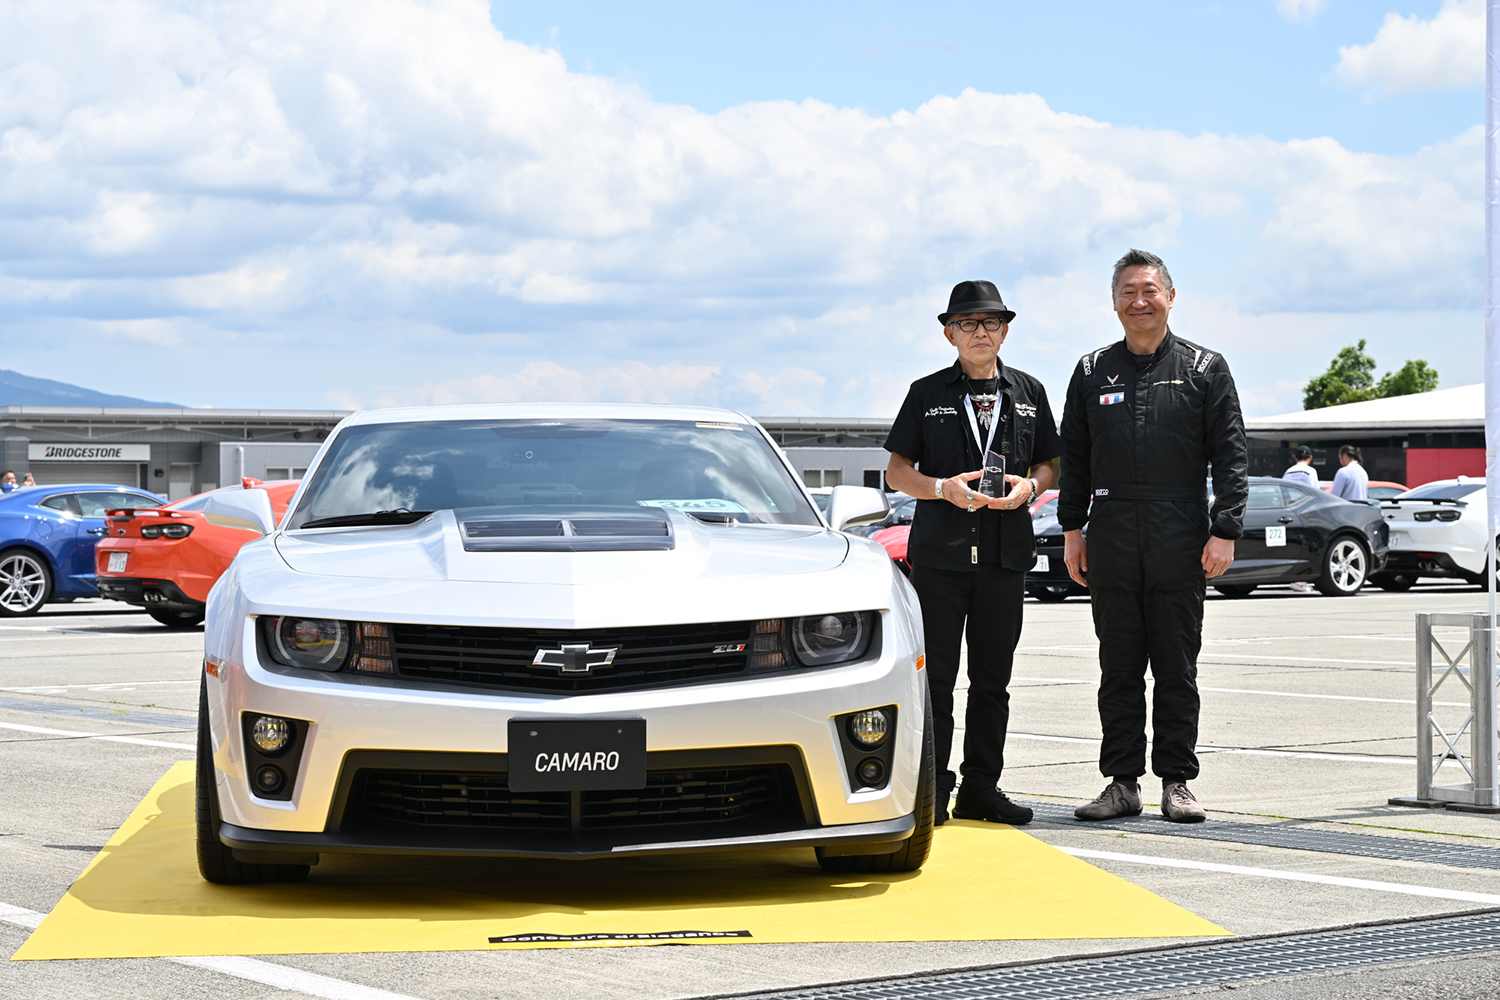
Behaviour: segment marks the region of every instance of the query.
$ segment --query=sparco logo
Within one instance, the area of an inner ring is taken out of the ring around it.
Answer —
[[[123,459],[123,450],[121,446],[55,445],[47,445],[43,457],[49,459],[82,459],[86,460],[113,459]]]
[[[535,653],[532,666],[554,667],[560,674],[590,674],[593,670],[611,665],[619,647],[603,648],[593,648],[586,642],[577,644],[564,643],[555,649],[538,648]]]

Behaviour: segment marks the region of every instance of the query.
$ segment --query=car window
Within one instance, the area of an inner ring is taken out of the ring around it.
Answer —
[[[135,494],[122,492],[88,492],[77,494],[81,515],[87,517],[104,517],[107,510],[114,509],[154,508],[162,506],[161,501]]]
[[[1279,488],[1283,491],[1288,506],[1296,506],[1310,499],[1316,495],[1310,488],[1306,488],[1294,485],[1283,485]]]
[[[1059,498],[1055,497],[1045,502],[1033,512],[1033,518],[1049,516],[1056,517]]]
[[[1392,498],[1399,495],[1404,491],[1399,488],[1384,486],[1373,486],[1367,488],[1367,496],[1371,499],[1383,500]]]
[[[1483,489],[1485,484],[1483,480],[1457,483],[1449,482],[1436,482],[1417,487],[1399,495],[1402,499],[1457,500]]]
[[[1247,504],[1247,509],[1265,509],[1278,508],[1286,506],[1281,486],[1276,484],[1252,483],[1249,487],[1249,494]]]
[[[382,511],[460,509],[479,511],[536,510],[665,508],[736,521],[810,525],[821,524],[804,493],[764,436],[752,425],[728,421],[565,419],[443,421],[353,425],[338,433],[286,527],[294,529],[314,520]]]
[[[38,506],[63,512],[77,514],[79,510],[73,494],[58,494],[46,498],[39,502]]]

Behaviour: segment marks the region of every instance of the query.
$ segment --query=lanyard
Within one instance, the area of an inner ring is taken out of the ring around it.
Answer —
[[[990,425],[988,437],[984,440],[981,448],[980,461],[982,466],[991,447],[997,429],[1000,422],[1002,397],[997,385],[996,401]],[[980,443],[981,438],[974,408],[972,404],[972,394],[965,394],[964,403],[968,418],[976,443]]]

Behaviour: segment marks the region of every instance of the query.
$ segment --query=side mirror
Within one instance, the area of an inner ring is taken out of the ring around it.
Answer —
[[[855,486],[836,486],[831,493],[826,517],[833,529],[841,531],[848,527],[876,522],[885,518],[890,512],[889,502],[882,491],[871,487]]]
[[[252,531],[260,535],[266,535],[275,530],[275,519],[268,491],[261,489],[220,490],[210,495],[204,507],[205,518],[212,524],[228,528]]]

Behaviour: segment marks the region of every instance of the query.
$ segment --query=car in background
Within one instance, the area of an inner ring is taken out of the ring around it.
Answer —
[[[111,509],[147,509],[162,506],[163,498],[144,490],[100,483],[23,487],[0,495],[0,616],[34,615],[45,603],[97,596],[94,550],[106,529],[105,513]]]
[[[1484,478],[1461,477],[1424,484],[1380,504],[1391,536],[1390,556],[1384,570],[1373,577],[1372,582],[1383,589],[1396,592],[1408,590],[1422,577],[1456,578],[1487,588],[1488,537],[1487,496]]]
[[[1378,505],[1372,502],[1350,502],[1300,484],[1273,477],[1251,477],[1244,519],[1244,533],[1235,546],[1235,559],[1226,573],[1213,579],[1211,585],[1224,596],[1244,597],[1263,584],[1310,582],[1325,596],[1355,595],[1371,577],[1386,567],[1389,532]]]
[[[865,537],[875,538],[879,534],[887,529],[898,526],[910,526],[913,520],[918,500],[904,494],[897,494],[890,499],[891,511],[885,518],[871,524],[857,526],[846,529],[849,533]]]
[[[1087,595],[1089,591],[1072,580],[1063,561],[1064,551],[1063,531],[1057,519],[1058,490],[1047,490],[1032,505],[1032,525],[1034,537],[1035,553],[1033,564],[1025,576],[1025,589],[1029,595],[1044,603],[1054,603],[1064,601],[1071,596]]]
[[[809,487],[808,492],[811,496],[819,512],[825,515],[827,514],[832,493],[833,487]]]
[[[253,532],[209,523],[201,512],[212,494],[260,488],[268,494],[275,518],[280,519],[301,481],[295,480],[265,482],[247,477],[241,484],[190,497],[155,509],[121,509],[108,511],[108,534],[94,549],[95,570],[99,595],[144,608],[154,620],[171,628],[190,628],[203,621],[208,593],[243,545],[257,537]]]
[[[1034,519],[1042,510],[1049,510],[1055,512],[1060,491],[1053,489],[1042,491],[1042,493],[1030,503],[1030,511]]]
[[[898,569],[906,576],[910,577],[911,567],[908,556],[908,541],[911,528],[910,523],[889,526],[875,533],[871,538],[884,548]]]
[[[1403,484],[1389,481],[1370,480],[1367,484],[1367,496],[1369,500],[1381,501],[1393,498],[1407,491],[1408,487]],[[1326,493],[1331,492],[1332,480],[1320,482],[1320,489]]]

